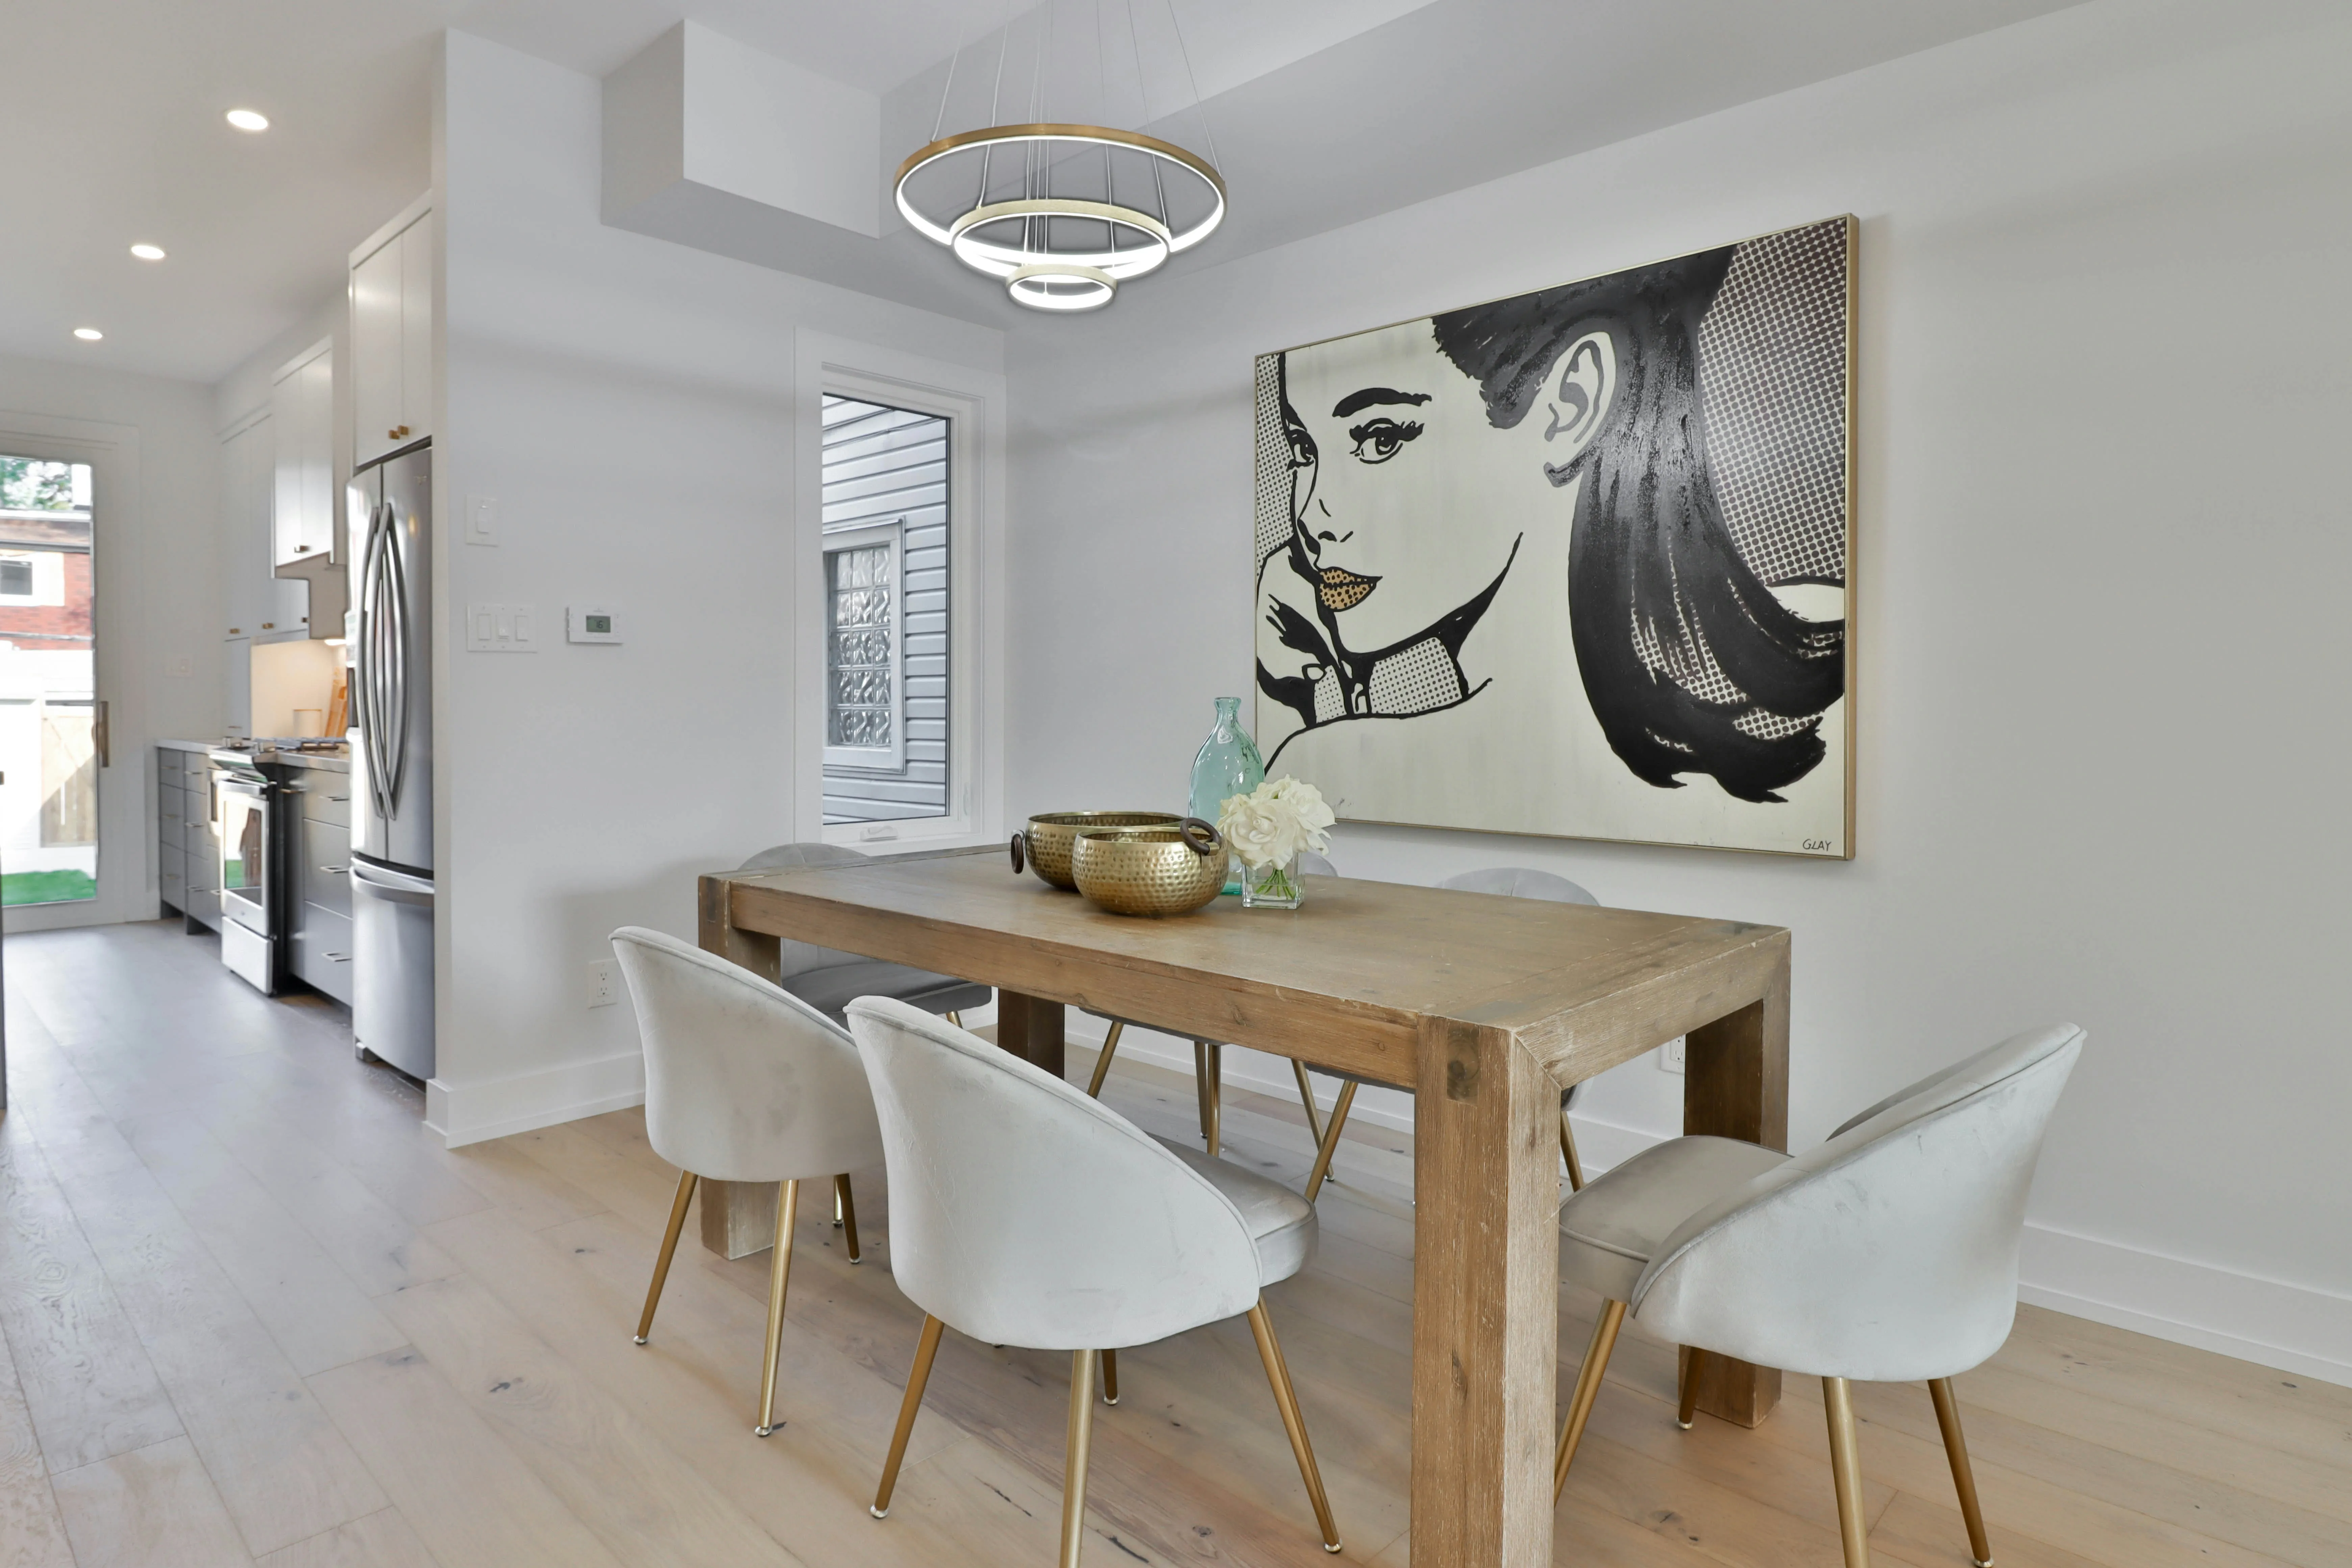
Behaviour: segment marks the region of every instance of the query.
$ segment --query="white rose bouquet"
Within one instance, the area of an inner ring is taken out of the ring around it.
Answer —
[[[1300,890],[1290,864],[1302,848],[1321,852],[1328,847],[1328,829],[1336,821],[1335,815],[1316,786],[1287,775],[1263,783],[1253,792],[1230,797],[1222,803],[1216,826],[1249,874],[1244,877],[1245,902],[1297,905]]]

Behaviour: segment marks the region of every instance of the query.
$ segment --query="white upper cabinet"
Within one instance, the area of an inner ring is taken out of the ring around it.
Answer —
[[[334,538],[333,394],[331,342],[320,343],[281,369],[273,384],[270,423],[275,431],[275,481],[272,539],[272,564],[282,565],[332,555]]]
[[[433,216],[429,209],[414,210],[354,254],[350,280],[352,376],[354,415],[354,466],[358,466],[430,434],[433,391]]]
[[[224,481],[218,518],[226,639],[278,640],[307,636],[308,585],[299,580],[280,580],[273,574],[270,559],[276,479],[277,420],[267,411],[237,427],[223,442]]]

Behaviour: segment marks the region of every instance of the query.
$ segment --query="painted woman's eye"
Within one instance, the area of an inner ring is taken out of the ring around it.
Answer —
[[[1424,428],[1421,423],[1409,421],[1402,423],[1386,418],[1378,418],[1350,428],[1349,435],[1357,443],[1351,455],[1369,465],[1388,461],[1405,445],[1420,436]]]
[[[1290,448],[1290,467],[1295,469],[1314,468],[1319,458],[1315,442],[1303,425],[1293,420],[1286,422],[1286,432]]]

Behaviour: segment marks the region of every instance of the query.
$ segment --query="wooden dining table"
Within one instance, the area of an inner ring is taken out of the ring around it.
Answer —
[[[1528,1568],[1551,1563],[1558,1312],[1560,1090],[1677,1037],[1686,1038],[1684,1130],[1786,1148],[1790,933],[1781,927],[1342,879],[1307,877],[1306,901],[1295,910],[1245,910],[1229,897],[1187,917],[1121,918],[1012,869],[1001,849],[905,855],[855,864],[704,876],[698,889],[700,945],[761,973],[778,973],[780,938],[802,941],[965,977],[997,988],[997,1046],[1060,1076],[1066,1005],[1142,1021],[1180,1037],[1237,1044],[1411,1089],[1414,1098],[1414,1224],[1410,1556],[1417,1568]],[[1779,1372],[1711,1355],[1701,1359],[1699,1409],[1746,1426],[1761,1423],[1779,1396]],[[705,1183],[704,1243],[732,1255],[768,1244],[774,1190]]]

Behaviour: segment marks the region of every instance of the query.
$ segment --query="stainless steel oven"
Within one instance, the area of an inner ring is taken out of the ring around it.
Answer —
[[[286,973],[283,932],[287,887],[285,786],[247,754],[221,750],[211,754],[219,846],[222,958],[225,964],[267,994],[276,994]]]

